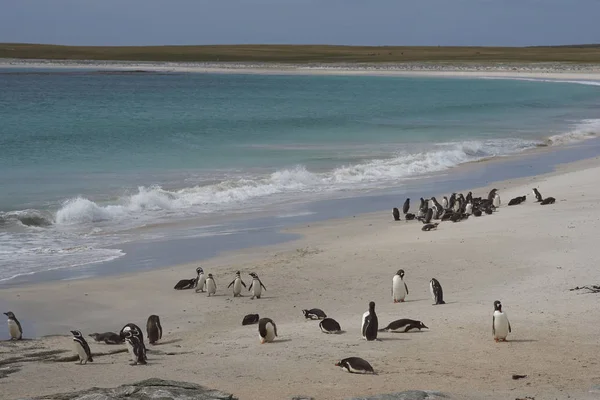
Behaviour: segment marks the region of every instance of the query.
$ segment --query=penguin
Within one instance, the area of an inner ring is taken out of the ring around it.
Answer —
[[[208,298],[209,297],[216,294],[216,290],[217,288],[216,283],[211,273],[209,273],[207,278],[206,279],[206,290],[208,294]]]
[[[400,213],[398,209],[398,208],[393,207],[393,217],[395,221],[400,221]]]
[[[76,330],[72,330],[74,331],[69,331],[73,334],[73,338],[74,348],[76,353],[79,357],[79,364],[87,364],[88,361],[93,363],[93,360],[90,348],[87,342],[80,331]]]
[[[242,323],[242,325],[249,325],[258,323],[259,319],[259,314],[246,314],[248,315],[244,316]]]
[[[493,200],[497,191],[497,189],[495,188],[491,190],[488,195],[487,200],[491,203]]]
[[[392,284],[392,290],[393,302],[396,303],[400,302],[404,302],[405,298],[408,294],[408,289],[406,284],[403,280],[405,273],[403,269],[399,269],[393,277]]]
[[[368,373],[373,374],[375,373],[373,367],[365,360],[361,358],[357,357],[350,357],[342,360],[336,363],[335,366],[339,366],[345,371],[351,373],[366,374]]]
[[[149,343],[153,345],[162,338],[162,332],[163,332],[159,316],[157,315],[149,315],[147,322],[147,331],[148,339]]]
[[[473,215],[476,217],[478,217],[482,216],[482,211],[480,209],[476,209],[473,211]]]
[[[499,208],[501,203],[500,196],[497,192],[496,192],[493,199],[492,203],[495,208]]]
[[[129,365],[135,365],[139,364],[143,365],[147,364],[147,360],[146,355],[145,348],[139,337],[134,330],[128,330],[125,334],[125,340],[127,348],[133,362]]]
[[[200,272],[203,269],[199,267],[196,269],[197,275],[197,277],[192,279],[183,279],[178,282],[174,287],[174,289],[179,290],[184,290],[188,289],[197,288],[196,287],[198,283]]]
[[[258,328],[261,344],[274,341],[275,337],[277,337],[277,329],[275,323],[269,318],[261,318],[258,323]]]
[[[508,206],[518,205],[525,201],[526,200],[526,196],[517,196],[509,201]]]
[[[556,200],[555,199],[554,197],[549,197],[547,198],[546,198],[540,202],[540,205],[543,205],[554,204]]]
[[[136,324],[132,323],[128,323],[122,328],[120,332],[120,336],[122,337],[123,341],[125,341],[127,333],[127,332],[131,331],[139,340],[141,348],[142,348],[144,353],[144,358],[146,355],[146,348],[144,343],[144,339],[142,330]]]
[[[327,316],[322,310],[315,308],[309,310],[303,309],[302,311],[306,319],[317,320],[327,318]]]
[[[465,214],[470,215],[473,213],[473,206],[472,202],[468,201],[465,207]]]
[[[436,229],[439,224],[440,223],[432,223],[434,224],[428,223],[430,224],[426,224],[420,229],[423,231],[429,231],[433,229]],[[457,215],[459,214],[454,214]]]
[[[493,327],[492,331],[495,342],[502,341],[506,341],[506,338],[511,331],[511,326],[508,319],[506,315],[502,310],[502,305],[500,301],[495,301],[494,304],[493,323]]]
[[[426,213],[424,221],[425,224],[429,224],[430,223],[433,216],[433,209],[431,208],[429,208]]]
[[[245,289],[247,287],[245,283],[243,282],[241,278],[240,271],[236,271],[236,276],[232,282],[228,285],[228,288],[232,286],[233,286],[233,293],[234,297],[241,297],[241,291],[242,285]]]
[[[466,201],[468,202],[471,201],[472,203],[473,199],[472,192],[470,191],[469,191],[466,197]]]
[[[319,324],[320,329],[323,333],[332,334],[336,334],[341,333],[341,327],[339,323],[335,320],[331,318],[324,318]]]
[[[203,292],[206,290],[206,277],[202,268],[200,267],[199,266],[197,270],[199,274],[198,277],[198,281],[196,289],[196,293]]]
[[[378,320],[377,316],[375,312],[375,302],[371,301],[369,304],[369,310],[363,314],[362,321],[362,327],[361,331],[362,333],[362,337],[368,341],[372,341],[377,340],[378,324]]]
[[[445,196],[442,197],[441,205],[443,209],[447,209],[448,207],[448,198]]]
[[[12,311],[3,313],[8,317],[7,324],[8,322],[8,329],[11,340],[21,340],[22,338],[23,331],[20,323]]]
[[[419,210],[424,210],[426,206],[426,204],[424,198],[421,197],[420,199],[420,203]]]
[[[449,200],[448,204],[448,208],[453,210],[456,199],[456,193],[452,193]]]
[[[437,279],[433,278],[430,281],[430,290],[434,304],[434,305],[438,305],[445,304],[444,300],[443,299],[443,291],[441,285]]]
[[[97,333],[89,334],[89,336],[93,338],[96,342],[103,342],[106,344],[120,344],[124,342],[124,340],[119,334],[112,332],[106,332],[104,333]]]
[[[415,215],[414,213],[407,213],[406,215],[405,213],[405,218],[407,221],[410,220],[414,220],[416,216]]]
[[[403,214],[407,214],[410,208],[410,198],[407,198],[404,203],[403,206]]]
[[[266,288],[262,283],[260,279],[256,273],[253,272],[249,274],[253,279],[248,290],[248,291],[252,291],[252,295],[251,299],[255,298],[260,299],[263,288],[266,292]]]
[[[532,191],[536,199],[536,202],[540,202],[543,201],[543,198],[541,194],[537,188],[533,188]]]
[[[429,329],[423,322],[415,320],[409,319],[401,319],[394,321],[389,324],[384,328],[379,330],[379,332],[402,332],[406,333],[413,329],[418,329],[419,331],[424,328]]]

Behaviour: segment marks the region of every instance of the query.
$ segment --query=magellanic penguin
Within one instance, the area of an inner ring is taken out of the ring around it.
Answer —
[[[258,326],[259,336],[261,344],[274,341],[275,337],[277,337],[277,329],[275,323],[269,318],[260,318]]]
[[[431,295],[435,305],[445,304],[444,300],[443,299],[443,291],[441,285],[437,279],[433,278],[430,281],[430,289]]]
[[[537,188],[533,188],[532,191],[536,199],[536,202],[540,202],[543,201],[543,198],[541,194]]]
[[[404,203],[403,206],[403,214],[407,214],[409,210],[410,206],[410,198],[407,198]]]
[[[368,341],[373,341],[377,339],[378,327],[378,320],[377,316],[375,312],[375,302],[371,301],[369,304],[369,310],[363,314],[362,321],[362,326],[361,330],[362,334],[362,337]]]
[[[4,313],[8,318],[7,322],[9,334],[11,338],[11,340],[21,340],[22,338],[23,331],[20,323],[16,317],[13,312],[9,311],[9,312]]]
[[[260,279],[256,273],[253,272],[249,274],[252,278],[253,279],[248,289],[248,290],[252,292],[252,296],[251,299],[255,298],[260,299],[263,288],[266,292],[266,288],[262,283]]]
[[[208,296],[209,297],[216,294],[217,286],[212,274],[210,273],[209,273],[207,278],[206,279],[206,289]]]
[[[408,289],[406,284],[403,280],[404,274],[404,270],[400,269],[393,278],[392,290],[392,294],[394,303],[404,302],[405,298],[408,294]]]
[[[236,276],[232,282],[228,285],[228,288],[232,286],[233,286],[233,293],[234,297],[238,297],[241,296],[242,287],[247,288],[246,284],[242,281],[240,273],[240,271],[236,271]]]
[[[357,357],[350,357],[342,360],[336,363],[335,366],[339,366],[345,371],[350,373],[367,374],[367,373],[374,374],[374,370],[372,366],[365,360],[361,358]]]
[[[339,323],[335,320],[331,318],[325,318],[320,322],[319,326],[322,332],[325,333],[330,334],[334,334],[341,333],[341,327]]]
[[[197,286],[200,274],[201,269],[200,267],[196,269],[197,275],[197,277],[192,279],[183,279],[178,282],[174,287],[174,289],[178,290],[182,290],[196,288]]]
[[[249,325],[258,323],[259,319],[259,314],[248,314],[244,316],[242,323],[242,325]]]
[[[494,301],[493,326],[493,336],[496,342],[501,341],[506,341],[506,338],[511,331],[511,326],[508,319],[506,315],[502,310],[502,305],[500,301]]]
[[[309,310],[303,309],[302,311],[306,319],[318,320],[321,319],[327,318],[327,316],[323,310],[316,308],[314,308]]]
[[[554,204],[556,200],[554,197],[548,197],[546,198],[540,202],[540,205],[543,205]]]
[[[204,292],[206,289],[206,277],[202,268],[198,266],[197,270],[199,275],[198,276],[198,281],[196,289],[196,293],[200,292]]]
[[[120,344],[124,342],[124,338],[122,338],[119,334],[112,332],[106,332],[104,333],[93,333],[88,336],[92,337],[96,342],[103,342],[106,344]]]
[[[400,221],[400,213],[398,209],[399,208],[394,207],[393,210],[393,215],[394,221]]]
[[[121,329],[120,334],[120,335],[123,339],[125,341],[127,333],[128,332],[133,332],[133,335],[139,339],[139,341],[144,353],[144,356],[146,356],[146,348],[144,343],[144,339],[142,330],[136,324],[132,323],[128,323]]]
[[[142,364],[143,365],[147,364],[146,357],[145,348],[139,337],[134,330],[128,330],[125,334],[125,340],[127,348],[132,360],[132,365]]]
[[[87,342],[80,331],[76,330],[72,330],[74,331],[69,331],[73,334],[73,338],[74,348],[76,353],[79,357],[79,364],[86,364],[89,360],[89,362],[93,362],[92,354],[89,346]]]
[[[157,315],[149,315],[147,322],[147,331],[148,339],[150,344],[154,344],[162,338],[162,332],[163,332],[159,316]]]
[[[385,328],[378,330],[381,332],[387,331],[398,332],[408,332],[412,329],[418,329],[419,331],[423,328],[430,329],[420,321],[409,319],[400,319],[389,323]]]

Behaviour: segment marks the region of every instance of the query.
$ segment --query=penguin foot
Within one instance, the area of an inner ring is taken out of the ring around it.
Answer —
[[[395,299],[394,298],[394,303],[398,303],[399,301]]]
[[[494,342],[499,342],[499,339],[497,338],[493,339],[496,341]]]
[[[137,362],[135,362],[131,363],[128,365],[133,366],[137,365]]]
[[[403,299],[401,300],[399,301],[401,302],[405,302],[405,300]]]

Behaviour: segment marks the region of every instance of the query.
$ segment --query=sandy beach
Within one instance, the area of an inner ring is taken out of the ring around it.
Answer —
[[[290,232],[302,234],[302,239],[281,245],[235,252],[201,263],[205,271],[215,275],[218,290],[215,298],[191,291],[174,291],[173,286],[180,278],[192,278],[196,264],[175,266],[150,272],[102,278],[51,283],[0,290],[0,303],[25,321],[25,336],[36,340],[0,343],[0,361],[46,350],[73,350],[68,330],[81,329],[85,335],[98,331],[117,331],[128,321],[144,327],[149,314],[160,314],[164,330],[162,344],[149,347],[149,365],[130,367],[126,353],[96,357],[94,364],[17,362],[21,370],[2,379],[3,398],[10,399],[78,390],[94,386],[111,387],[152,377],[194,382],[229,392],[243,399],[283,399],[302,394],[319,399],[337,399],[415,389],[443,391],[458,399],[557,398],[595,399],[600,395],[589,392],[591,386],[600,382],[597,357],[597,295],[568,289],[600,283],[600,272],[595,265],[600,253],[597,243],[600,159],[596,158],[562,166],[551,174],[492,184],[499,189],[504,205],[494,214],[457,223],[443,222],[436,231],[422,233],[419,222],[392,221],[391,207],[400,207],[404,198],[391,205],[389,211],[296,227]],[[366,342],[360,338],[360,320],[370,301],[376,301],[380,325],[402,317],[421,320],[431,329],[413,333],[380,333],[380,342]],[[238,269],[249,285],[249,271],[258,273],[267,289],[263,299],[234,298],[227,286]],[[273,344],[260,345],[256,325],[241,326],[243,315],[256,312],[277,322],[279,337]],[[508,343],[494,343],[491,326],[494,299],[502,301],[513,328]],[[344,334],[327,336],[319,331],[318,322],[305,320],[300,309],[318,307],[341,324]],[[378,375],[366,376],[348,374],[333,365],[338,359],[357,355],[371,362]],[[393,304],[390,293],[392,275],[402,267],[410,293],[405,303]],[[432,306],[428,284],[433,276],[443,285],[446,305]],[[554,196],[557,203],[543,207],[535,203],[530,189],[537,186],[545,197]],[[89,341],[93,354],[123,348]],[[506,207],[510,197],[529,194],[523,205]],[[475,196],[485,195],[490,187],[475,189]],[[528,375],[525,379],[512,380],[512,374]]]

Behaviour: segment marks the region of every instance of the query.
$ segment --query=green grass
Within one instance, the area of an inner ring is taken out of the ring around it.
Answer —
[[[201,62],[261,62],[300,63],[375,63],[424,62],[459,62],[482,63],[505,62],[549,62],[600,63],[600,45],[585,45],[538,47],[407,47],[387,46],[377,47],[355,46],[299,45],[221,45],[199,46],[130,46],[124,47],[80,46],[67,46],[13,43],[0,43],[0,58],[72,60],[159,61]]]

